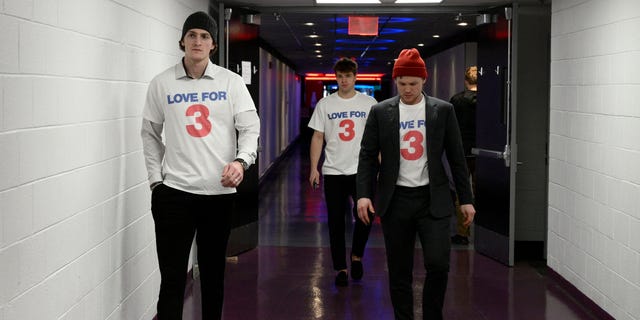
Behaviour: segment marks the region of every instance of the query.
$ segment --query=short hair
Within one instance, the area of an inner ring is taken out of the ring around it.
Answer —
[[[333,68],[334,72],[340,72],[347,73],[352,72],[354,75],[357,74],[357,68],[358,68],[357,64],[354,60],[349,58],[343,57],[344,58],[340,58],[334,65]]]
[[[477,66],[471,66],[467,68],[465,72],[465,81],[470,84],[472,85],[476,85],[477,83]]]

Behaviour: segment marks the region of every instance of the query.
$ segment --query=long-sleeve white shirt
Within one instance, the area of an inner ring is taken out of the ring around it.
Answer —
[[[257,156],[257,149],[260,125],[254,103],[241,77],[233,72],[209,62],[202,79],[189,79],[181,62],[156,76],[150,83],[144,108],[141,135],[149,182],[154,183],[160,181],[167,185],[180,190],[197,194],[222,194],[235,192],[235,188],[224,187],[220,182],[224,166],[236,158],[241,158],[249,164],[253,164]]]

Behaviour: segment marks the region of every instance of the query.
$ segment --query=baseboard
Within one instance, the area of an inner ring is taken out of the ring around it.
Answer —
[[[564,292],[566,294],[577,301],[576,304],[582,306],[586,311],[594,316],[594,319],[607,320],[614,320],[616,319],[609,314],[592,300],[579,290],[572,284],[559,274],[552,269],[547,266],[547,276],[552,279],[559,284],[560,287]]]

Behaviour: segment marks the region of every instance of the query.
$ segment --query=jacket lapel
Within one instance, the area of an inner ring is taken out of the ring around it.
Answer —
[[[388,120],[389,119],[390,128],[389,137],[387,138],[391,139],[392,150],[398,150],[398,155],[399,153],[399,97],[392,103],[388,104],[386,110]]]
[[[437,120],[437,113],[434,106],[433,105],[427,95],[423,93],[423,94],[425,98],[425,111],[426,113],[425,118],[426,128],[427,142],[430,140],[429,137],[431,137],[435,128],[435,124]]]

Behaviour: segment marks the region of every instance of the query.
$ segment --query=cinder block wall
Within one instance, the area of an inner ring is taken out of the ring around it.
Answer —
[[[148,188],[139,134],[140,116],[148,83],[154,75],[178,61],[181,54],[177,45],[183,21],[192,11],[208,9],[208,0],[0,0],[0,127],[0,320],[50,319],[150,319],[154,316],[159,282]]]
[[[640,319],[640,192],[640,70],[640,0],[552,0],[551,72],[551,91],[548,254],[548,265],[569,281],[616,319]]]

